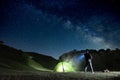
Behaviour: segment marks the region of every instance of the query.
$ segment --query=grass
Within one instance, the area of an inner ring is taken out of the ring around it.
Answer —
[[[17,71],[19,72],[5,73],[0,73],[0,80],[120,80],[120,72],[111,72],[107,73],[99,72],[95,72],[95,74],[93,74],[90,72],[85,73],[83,72],[76,72],[72,73],[74,72],[65,73],[51,72],[36,72],[38,71],[34,72],[27,72]]]
[[[40,71],[52,71],[48,69],[43,67],[43,66],[32,59],[29,59],[28,61],[28,65],[33,68]]]

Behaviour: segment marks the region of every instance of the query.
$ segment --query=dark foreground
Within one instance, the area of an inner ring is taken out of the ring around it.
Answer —
[[[0,80],[120,80],[120,72],[112,72],[106,73],[100,72],[96,72],[93,74],[89,72],[86,73],[82,72],[67,73],[63,73],[51,72],[21,72],[11,73],[7,73],[3,72],[5,73],[0,73]]]

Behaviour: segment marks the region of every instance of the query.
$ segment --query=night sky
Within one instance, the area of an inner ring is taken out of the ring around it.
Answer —
[[[70,51],[74,49],[80,50],[85,49],[105,49],[109,48],[111,49],[120,48],[120,5],[119,0],[0,0],[0,40],[4,41],[5,43],[6,44],[15,48],[20,49],[24,51],[34,52],[41,53],[47,55],[52,56],[55,58],[57,58],[62,54],[66,52]]]

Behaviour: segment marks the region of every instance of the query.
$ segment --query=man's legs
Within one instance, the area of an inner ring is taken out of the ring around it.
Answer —
[[[94,73],[93,67],[92,64],[91,59],[89,59],[89,62],[92,73]]]
[[[87,67],[88,69],[89,62],[86,62],[85,68],[85,72],[87,72]]]

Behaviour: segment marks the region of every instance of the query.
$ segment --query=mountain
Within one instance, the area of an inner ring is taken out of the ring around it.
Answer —
[[[14,70],[21,71],[49,71],[53,70],[55,66],[58,62],[59,61],[55,59],[50,56],[47,56],[45,55],[32,52],[25,52],[21,50],[18,50],[12,47],[6,45],[0,42],[0,71],[4,71],[5,70],[10,71]]]

